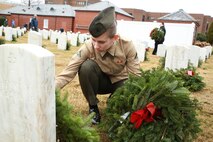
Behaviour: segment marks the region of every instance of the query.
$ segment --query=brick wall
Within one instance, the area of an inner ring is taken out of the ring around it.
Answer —
[[[76,15],[74,23],[74,32],[78,32],[78,31],[82,33],[87,33],[88,31],[89,26],[92,21],[93,20],[95,16],[97,16],[99,12],[89,11],[76,11]],[[128,20],[132,21],[132,18],[126,16],[121,14],[116,14],[116,19],[119,20],[123,19],[124,20]]]

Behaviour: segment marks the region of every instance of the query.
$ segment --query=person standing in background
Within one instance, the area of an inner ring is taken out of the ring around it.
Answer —
[[[15,21],[16,20],[12,19],[12,28],[15,28]]]
[[[34,15],[34,16],[31,21],[31,25],[32,29],[33,30],[38,32],[38,24],[37,15]]]
[[[163,31],[163,35],[162,38],[158,40],[157,38],[155,41],[154,49],[152,53],[154,55],[156,55],[158,47],[159,44],[163,44],[163,43],[165,39],[166,31],[165,27],[164,22],[162,22],[159,29],[162,33]]]

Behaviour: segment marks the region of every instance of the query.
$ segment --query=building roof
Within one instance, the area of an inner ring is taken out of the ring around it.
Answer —
[[[133,17],[133,16],[123,10],[115,5],[108,1],[102,1],[97,3],[96,3],[88,5],[89,6],[81,7],[75,7],[75,10],[78,11],[94,11],[99,12],[106,8],[111,6],[115,7],[115,12],[126,16],[134,18]]]
[[[176,12],[169,14],[166,15],[159,18],[157,19],[162,20],[167,20],[182,21],[190,21],[197,22],[197,20],[196,20],[191,16],[188,14],[182,9],[181,9]]]
[[[41,4],[39,5],[34,5],[29,7],[24,5],[20,5],[13,7],[9,9],[0,11],[0,14],[19,14],[32,15],[36,14],[37,15],[54,16],[72,17],[75,17],[75,12],[72,6],[68,5],[64,5],[46,4]]]

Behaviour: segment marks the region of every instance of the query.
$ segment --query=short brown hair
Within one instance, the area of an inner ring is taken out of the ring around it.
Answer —
[[[115,20],[114,23],[108,28],[106,32],[110,38],[113,38],[114,36],[117,32],[117,23]]]

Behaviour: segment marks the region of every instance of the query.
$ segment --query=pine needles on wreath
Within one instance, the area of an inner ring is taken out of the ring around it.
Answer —
[[[68,93],[67,95],[66,93],[62,99],[62,97],[59,91],[56,91],[56,122],[57,126],[56,129],[57,137],[57,141],[62,142],[98,142],[101,140],[100,139],[99,135],[95,129],[90,126],[91,124],[91,120],[93,116],[93,114],[92,114],[85,119],[84,119],[80,116],[72,113],[72,107],[67,100]]]
[[[202,90],[206,85],[203,81],[203,77],[198,74],[200,73],[196,72],[196,69],[191,66],[187,67],[189,68],[183,69],[182,69],[174,71],[170,70],[170,72],[174,74],[176,78],[183,81],[184,82],[183,86],[187,88],[189,91],[194,92]]]
[[[109,135],[113,141],[120,142],[158,142],[162,141],[175,142],[181,142],[185,141],[189,142],[196,138],[198,132],[200,132],[199,123],[196,117],[197,116],[196,111],[198,107],[197,100],[195,99],[191,100],[189,96],[190,92],[184,87],[182,82],[177,80],[175,76],[170,72],[162,70],[156,69],[145,71],[141,71],[141,77],[130,76],[130,79],[124,84],[125,85],[117,90],[108,101],[106,112],[106,119],[104,125],[108,131],[110,128]],[[122,115],[127,112],[131,113],[126,119]],[[120,125],[115,125],[118,121]],[[114,126],[112,130],[112,126]]]

